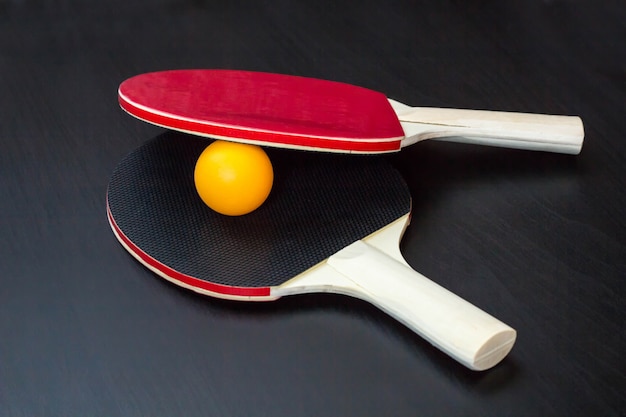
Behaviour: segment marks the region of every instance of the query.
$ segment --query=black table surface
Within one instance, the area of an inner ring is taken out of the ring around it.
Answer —
[[[0,371],[0,416],[377,416],[386,415],[455,416],[626,416],[625,306],[626,274],[626,4],[622,1],[491,1],[257,1],[149,0],[95,2],[35,0],[0,0]],[[390,157],[406,179],[413,195],[414,215],[401,246],[407,261],[417,270],[517,329],[519,338],[509,357],[486,373],[466,370],[385,314],[362,301],[339,295],[290,296],[276,302],[248,304],[207,298],[167,283],[136,262],[118,243],[106,222],[105,193],[112,170],[127,153],[164,131],[125,115],[118,107],[116,94],[118,83],[137,73],[174,68],[232,68],[302,75],[347,82],[385,92],[390,97],[410,105],[580,115],[587,133],[582,154],[573,156],[424,141]]]

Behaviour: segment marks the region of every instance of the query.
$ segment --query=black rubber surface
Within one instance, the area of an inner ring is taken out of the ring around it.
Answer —
[[[402,177],[384,158],[372,156],[344,155],[286,150],[266,149],[274,167],[274,185],[269,198],[259,209],[245,216],[229,217],[214,212],[203,203],[195,191],[193,176],[195,161],[211,140],[168,131],[130,153],[119,165],[112,176],[108,190],[108,203],[114,221],[126,236],[143,251],[163,264],[180,272],[206,281],[230,286],[253,287],[276,286],[322,261],[349,244],[374,232],[410,211],[410,193]]]

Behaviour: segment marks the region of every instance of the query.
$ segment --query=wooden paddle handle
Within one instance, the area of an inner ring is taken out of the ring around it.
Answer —
[[[411,107],[390,100],[401,122],[406,137],[402,142],[402,148],[422,140],[432,139],[519,149],[535,150],[571,154],[580,154],[584,138],[584,129],[581,118],[574,116],[566,116],[475,110]]]
[[[339,273],[352,281],[355,285],[356,296],[372,303],[400,321],[447,354],[470,369],[477,370],[486,370],[500,362],[510,351],[516,339],[516,331],[507,325],[418,273],[411,268],[363,241],[357,241],[328,259],[328,264]]]

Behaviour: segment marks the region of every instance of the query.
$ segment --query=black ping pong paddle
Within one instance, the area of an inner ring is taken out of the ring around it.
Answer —
[[[176,284],[203,294],[228,299],[256,301],[271,300],[290,294],[325,292],[345,294],[368,301],[390,314],[462,364],[474,370],[488,369],[502,360],[513,346],[517,334],[512,328],[414,271],[404,260],[399,249],[399,242],[410,218],[411,200],[409,190],[400,174],[382,157],[365,155],[355,156],[276,149],[267,149],[274,166],[275,180],[272,193],[263,206],[248,215],[237,217],[222,216],[203,204],[194,187],[193,176],[195,162],[210,140],[175,132],[167,132],[130,153],[118,166],[112,176],[107,193],[107,209],[109,222],[120,243],[139,261],[160,276]]]

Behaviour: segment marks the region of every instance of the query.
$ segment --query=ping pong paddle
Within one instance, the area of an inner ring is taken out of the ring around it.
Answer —
[[[276,173],[272,194],[260,208],[246,216],[234,217],[220,215],[203,204],[194,187],[193,172],[197,158],[211,141],[204,138],[169,131],[131,152],[118,166],[112,175],[107,192],[107,208],[108,220],[117,239],[136,259],[158,275],[178,285],[206,295],[234,300],[267,301],[294,294],[328,292],[350,295],[374,304],[470,369],[483,370],[494,366],[506,356],[515,342],[515,330],[413,270],[403,259],[399,247],[402,235],[409,221],[411,205],[410,191],[401,176],[382,156],[370,155],[347,156],[328,152],[305,152],[273,148],[267,149]]]
[[[387,98],[384,94],[349,84],[303,77],[257,72],[229,70],[172,70],[137,75],[121,83],[118,93],[119,103],[126,112],[149,123],[197,135],[267,146],[352,153],[374,153],[393,152],[422,140],[433,139],[523,149],[576,154],[580,152],[584,136],[583,125],[579,117],[488,111],[411,107]]]

